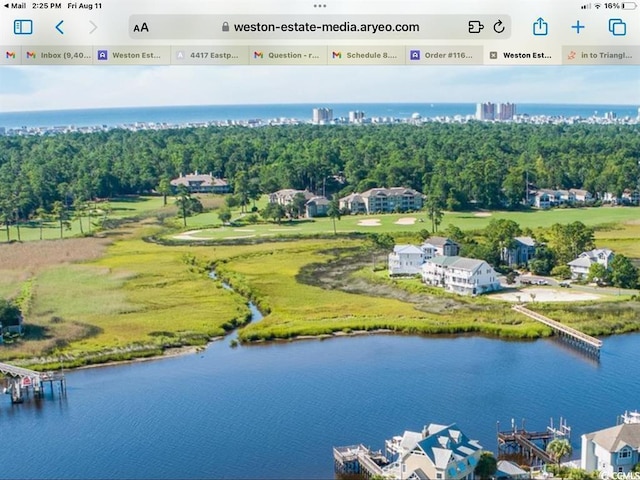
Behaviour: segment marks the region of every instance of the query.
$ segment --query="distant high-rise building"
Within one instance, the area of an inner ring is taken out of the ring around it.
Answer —
[[[512,103],[501,103],[498,107],[498,113],[497,118],[500,120],[512,120],[516,113],[516,105]]]
[[[476,109],[476,120],[494,120],[496,117],[496,104],[488,102],[486,103],[478,103]]]
[[[312,123],[317,124],[323,123],[327,123],[333,120],[333,110],[330,108],[314,108],[312,114]]]
[[[365,113],[362,111],[350,111],[349,114],[349,121],[350,123],[361,122],[365,117]]]

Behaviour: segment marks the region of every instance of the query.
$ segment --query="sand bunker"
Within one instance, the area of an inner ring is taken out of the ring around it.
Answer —
[[[395,222],[394,223],[398,225],[413,225],[416,223],[417,219],[418,218],[412,217],[407,217],[405,218],[401,218],[399,219]]]
[[[203,231],[201,230],[194,230],[190,231],[187,231],[173,237],[174,239],[179,240],[201,240],[201,238],[195,237],[195,235]]]
[[[534,301],[530,294],[535,295],[535,302],[574,302],[594,300],[598,300],[602,296],[590,293],[574,291],[567,289],[560,290],[541,288],[527,288],[518,292],[514,292],[491,295],[491,298],[503,300],[511,302],[516,302],[529,303]]]
[[[478,217],[483,217],[481,218],[487,217],[491,217],[492,215],[491,213],[485,212],[478,212],[473,214],[475,215],[473,216]]]
[[[366,220],[361,220],[358,222],[358,226],[370,226],[372,227],[381,225],[379,219],[364,219]]]

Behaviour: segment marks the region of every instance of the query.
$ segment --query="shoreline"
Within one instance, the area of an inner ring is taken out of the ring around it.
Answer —
[[[355,330],[351,332],[338,331],[331,333],[312,335],[303,335],[286,338],[276,338],[268,340],[262,339],[251,341],[239,342],[238,347],[251,347],[268,346],[303,341],[322,341],[330,339],[360,337],[370,335],[382,335],[403,336],[434,339],[449,339],[475,337],[486,338],[506,342],[515,342],[530,343],[538,340],[553,339],[555,335],[530,338],[516,338],[502,337],[498,335],[483,334],[479,332],[468,332],[433,334],[424,334],[408,333],[386,329],[376,329],[372,330]],[[228,336],[213,337],[205,346],[194,346],[186,345],[182,347],[173,347],[166,350],[163,354],[146,357],[133,358],[128,360],[89,364],[78,367],[63,368],[63,370],[72,371],[105,367],[121,366],[131,364],[168,359],[204,352],[212,345],[228,338]],[[639,333],[639,330],[621,333],[614,333],[607,335],[600,335],[599,338]]]
[[[227,337],[224,336],[212,337],[207,344],[203,346],[195,346],[187,345],[180,347],[173,347],[166,350],[160,355],[156,355],[145,357],[134,358],[126,360],[105,362],[101,363],[96,363],[85,365],[78,367],[73,367],[63,368],[63,370],[71,371],[125,365],[174,358],[198,353],[205,350],[211,345],[220,341]]]

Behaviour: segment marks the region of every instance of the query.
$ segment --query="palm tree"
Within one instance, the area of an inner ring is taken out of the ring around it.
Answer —
[[[41,241],[43,238],[43,224],[44,222],[48,217],[47,211],[42,207],[40,207],[36,210],[35,215],[35,217],[37,220],[39,224],[39,232],[40,234],[39,237]]]
[[[66,213],[64,204],[60,201],[56,201],[53,203],[52,210],[53,216],[58,220],[59,224],[60,234],[60,238],[63,239],[63,228],[66,218]]]
[[[560,463],[562,458],[571,454],[572,452],[572,448],[570,443],[568,439],[564,438],[556,438],[547,445],[546,450],[553,458],[556,461],[558,472],[560,472]]]
[[[331,218],[333,223],[334,235],[337,235],[336,224],[336,219],[340,220],[341,216],[338,197],[332,199],[329,205],[327,213],[330,218]]]

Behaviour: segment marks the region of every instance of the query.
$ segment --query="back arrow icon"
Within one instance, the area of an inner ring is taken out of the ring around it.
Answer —
[[[94,27],[90,30],[89,34],[95,33],[93,32],[98,28],[96,24],[94,22],[90,21],[88,22]]]
[[[65,34],[64,33],[61,28],[60,28],[64,21],[60,21],[55,27],[57,31],[61,34]]]

